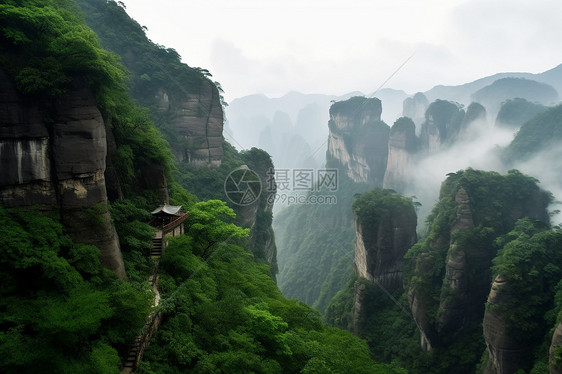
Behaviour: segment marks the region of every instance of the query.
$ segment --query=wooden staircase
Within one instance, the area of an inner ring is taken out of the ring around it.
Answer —
[[[151,253],[151,257],[161,257],[163,249],[163,239],[161,238],[156,238],[156,237],[152,239],[153,246],[152,247]]]
[[[131,373],[135,369],[136,361],[139,355],[140,346],[142,335],[138,335],[135,339],[132,345],[130,346],[127,357],[123,363],[121,373]]]
[[[129,348],[127,355],[122,364],[120,374],[129,374],[135,371],[145,349],[153,334],[159,326],[162,315],[160,311],[155,314],[153,312],[149,317],[141,334],[137,336]],[[161,257],[163,250],[163,231],[157,231],[152,240],[153,245],[150,253],[151,257],[156,258],[156,260],[153,271],[148,280],[155,294],[154,305],[158,306],[160,299],[160,295],[158,291],[158,272],[159,258]]]

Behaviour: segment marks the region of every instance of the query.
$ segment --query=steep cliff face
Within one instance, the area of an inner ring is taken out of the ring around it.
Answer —
[[[197,166],[219,166],[223,156],[222,136],[224,115],[217,87],[208,80],[203,80],[200,84],[198,92],[185,94],[171,100],[167,92],[162,88],[157,92],[158,111],[161,115],[173,118],[172,124],[177,135],[185,141],[174,144],[173,150],[178,161],[185,161]]]
[[[416,124],[421,125],[425,118],[425,113],[429,106],[429,102],[426,96],[423,93],[419,92],[412,97],[406,98],[403,102],[403,110],[402,114],[404,117],[408,117],[412,119]]]
[[[465,113],[457,104],[443,100],[436,100],[430,104],[425,114],[425,121],[422,125],[421,129],[420,138],[422,148],[430,152],[438,151],[443,145],[453,143],[460,129],[461,123]]]
[[[223,122],[223,111],[219,88],[208,78],[212,75],[204,69],[190,67],[181,61],[180,57],[175,50],[158,45],[148,39],[142,27],[128,16],[124,8],[117,2],[101,0],[77,0],[85,15],[86,22],[96,33],[105,48],[119,55],[123,63],[131,73],[130,95],[143,106],[150,108],[155,124],[161,130],[178,160],[198,166],[220,166],[223,154],[222,138]],[[114,35],[126,35],[123,39]]]
[[[416,216],[414,208],[410,206],[402,211],[392,211],[390,216],[380,221],[376,227],[363,223],[361,219],[356,216],[355,267],[359,276],[367,279],[391,291],[402,287],[402,278],[403,258],[405,253],[416,242]]]
[[[388,156],[386,170],[384,178],[383,188],[392,189],[400,192],[405,190],[408,183],[408,173],[412,160],[413,156],[417,149],[417,139],[415,133],[415,125],[411,119],[403,117],[395,122],[390,131],[388,147]]]
[[[455,332],[464,324],[469,320],[475,318],[472,305],[468,303],[475,297],[469,293],[472,289],[467,278],[467,253],[470,260],[470,255],[475,252],[474,248],[470,248],[469,244],[460,243],[452,238],[446,263],[443,290],[447,296],[441,299],[438,311],[438,316],[436,329],[438,334],[445,335],[449,332]],[[474,228],[474,222],[469,197],[465,189],[462,186],[458,191],[455,197],[455,202],[458,204],[455,223],[451,229],[451,238],[458,237],[458,233],[467,232]],[[479,269],[480,273],[482,270],[487,271],[487,269]]]
[[[408,254],[413,260],[413,270],[409,277],[408,293],[411,310],[422,337],[422,347],[427,350],[451,346],[458,335],[482,337],[478,326],[484,317],[484,306],[490,290],[492,260],[498,251],[495,241],[498,235],[506,234],[520,217],[529,217],[547,222],[546,208],[549,198],[540,190],[533,179],[516,172],[503,176],[496,173],[468,170],[451,174],[443,184],[439,202],[430,217],[431,229],[425,242],[416,244]],[[502,326],[492,319],[486,324],[485,332],[502,331]],[[507,341],[502,338],[486,337],[486,341]],[[494,352],[502,351],[501,343]],[[494,295],[492,302],[498,301]],[[474,351],[475,357],[480,352]]]
[[[257,148],[253,148],[243,154],[244,159],[250,169],[257,174],[261,182],[261,191],[257,200],[251,204],[247,205],[235,205],[233,208],[237,215],[237,222],[240,226],[250,228],[250,238],[249,247],[253,254],[257,257],[264,260],[272,266],[272,274],[274,278],[278,271],[277,264],[277,249],[275,241],[275,237],[272,226],[274,198],[276,193],[276,186],[275,181],[271,173],[273,169],[273,164],[270,155],[266,152]]]
[[[0,70],[0,157],[2,164],[0,171],[0,203],[6,207],[23,207],[39,204],[50,210],[60,206],[62,220],[77,242],[95,245],[101,250],[103,265],[112,270],[122,278],[126,277],[118,240],[107,209],[107,198],[104,173],[107,151],[106,132],[102,116],[96,105],[93,94],[80,83],[75,83],[50,111],[36,107],[32,100],[18,94],[8,75]],[[92,214],[97,216],[94,223],[91,218]]]
[[[559,283],[562,276],[562,255],[559,250],[562,243],[562,232],[558,230],[551,230],[548,225],[534,220],[524,219],[517,222],[513,230],[498,240],[501,248],[497,257],[494,261],[494,280],[489,295],[483,322],[485,339],[489,358],[487,373],[513,374],[523,369],[527,372],[546,372],[548,366],[546,358],[549,354],[544,342],[550,340],[550,373],[558,372],[560,364],[560,331],[558,326],[552,335],[553,328],[558,324],[557,317],[562,306],[560,299]],[[540,361],[541,370],[537,371],[537,361]],[[535,365],[534,371],[528,371]]]
[[[351,99],[333,104],[330,109],[329,134],[327,156],[329,160],[333,160],[340,164],[351,179],[356,182],[366,182],[376,187],[382,187],[387,161],[388,150],[389,126],[380,120],[382,109],[380,100],[373,98],[353,97]]]
[[[494,307],[508,302],[514,298],[506,289],[506,281],[502,276],[497,276],[494,280],[487,301],[489,306],[486,311],[483,326],[483,332],[489,354],[489,360],[491,364],[486,370],[485,374],[509,374],[514,373],[520,368],[521,362],[528,352],[529,346],[528,342],[523,342],[517,339],[509,332],[506,321],[501,314],[494,310]]]
[[[402,289],[402,276],[405,252],[415,243],[417,238],[416,233],[417,217],[413,206],[410,200],[388,190],[374,190],[364,194],[354,202],[353,207],[355,218],[356,233],[354,266],[358,276],[367,279],[385,292],[392,292]],[[354,329],[357,333],[362,328],[357,325],[363,318],[359,315],[366,310],[361,303],[362,298],[361,293],[365,288],[356,287],[354,318]]]

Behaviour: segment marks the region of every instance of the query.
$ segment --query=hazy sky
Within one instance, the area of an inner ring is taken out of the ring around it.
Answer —
[[[370,95],[411,56],[409,60],[385,86],[413,93],[427,90],[438,84],[452,85],[465,83],[497,72],[518,71],[537,73],[553,68],[562,62],[562,0],[556,0],[277,0],[123,0],[130,16],[148,28],[148,37],[154,42],[177,50],[188,65],[208,69],[223,87],[227,101],[250,94],[263,93],[275,98],[291,91],[340,95],[357,90]]]

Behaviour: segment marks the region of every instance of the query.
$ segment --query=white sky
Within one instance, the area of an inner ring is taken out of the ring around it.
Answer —
[[[494,73],[520,71],[539,73],[562,64],[562,0],[276,0],[123,0],[130,16],[148,28],[148,37],[154,42],[177,50],[188,65],[208,69],[223,87],[227,101],[250,94],[263,93],[271,97],[277,97],[291,91],[340,95],[353,91],[372,93],[413,54],[413,58],[384,86],[412,93],[427,90],[438,84],[453,85],[465,83]]]

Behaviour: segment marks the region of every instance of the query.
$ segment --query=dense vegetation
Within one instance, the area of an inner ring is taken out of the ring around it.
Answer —
[[[246,251],[227,240],[217,244],[213,251],[205,255],[196,244],[201,233],[192,234],[172,239],[161,261],[161,287],[163,299],[161,307],[166,319],[147,351],[139,373],[179,373],[187,370],[197,373],[240,373],[245,372],[266,373],[297,372],[308,373],[324,372],[345,373],[401,373],[400,368],[372,363],[366,344],[349,333],[336,329],[323,326],[318,312],[302,303],[284,298],[271,278],[269,267],[258,261]]]
[[[505,320],[507,333],[518,345],[535,348],[521,354],[520,367],[532,373],[542,373],[548,371],[548,350],[552,336],[553,329],[560,320],[558,315],[562,310],[562,306],[560,297],[562,288],[562,254],[560,250],[562,243],[562,230],[551,231],[543,222],[526,219],[520,219],[512,231],[496,240],[496,244],[501,247],[494,261],[493,274],[505,280],[505,292],[509,297],[501,304],[487,306]]]
[[[364,287],[362,340],[347,332],[323,325],[318,311],[294,299],[282,296],[273,279],[276,264],[263,261],[271,254],[273,234],[267,193],[259,197],[256,221],[249,210],[234,206],[239,216],[223,201],[225,176],[243,164],[259,173],[265,187],[265,175],[272,166],[268,153],[255,149],[240,153],[227,143],[221,167],[200,169],[184,163],[172,164],[172,153],[161,132],[171,142],[181,142],[172,126],[172,115],[156,116],[155,94],[164,86],[173,101],[209,82],[210,73],[184,65],[176,51],[149,42],[140,25],[129,19],[120,3],[102,0],[75,0],[85,10],[83,15],[72,0],[9,0],[0,5],[0,67],[14,81],[19,91],[48,113],[71,85],[85,85],[94,93],[110,137],[107,175],[111,216],[119,238],[129,280],[121,280],[100,266],[100,249],[73,241],[52,207],[36,207],[27,211],[0,207],[0,285],[0,371],[8,373],[116,373],[132,340],[144,327],[154,296],[146,280],[155,266],[149,255],[153,230],[148,224],[149,212],[162,198],[145,183],[154,167],[167,178],[171,203],[187,207],[191,213],[186,235],[172,239],[160,262],[162,302],[158,308],[164,319],[138,371],[145,373],[178,372],[219,373],[253,372],[274,373],[404,373],[403,366],[413,373],[483,372],[486,362],[481,325],[489,283],[496,276],[503,278],[510,297],[503,304],[486,306],[506,321],[506,334],[531,347],[521,358],[521,368],[532,374],[545,373],[550,336],[562,309],[561,233],[550,229],[543,209],[552,197],[538,189],[535,180],[512,170],[506,175],[470,170],[451,173],[441,189],[441,199],[428,219],[430,232],[407,254],[406,287],[390,294],[363,279],[349,279],[353,255],[352,199],[368,187],[352,183],[341,170],[335,205],[292,206],[279,216],[285,266],[280,270],[280,285],[286,294],[297,297],[325,313],[325,319],[334,326],[351,330],[356,289]],[[420,334],[408,306],[407,289],[425,300],[431,325],[443,314],[442,306],[457,299],[444,276],[447,259],[461,251],[472,257],[467,266],[467,278],[473,289],[466,294],[479,318],[470,317],[456,334],[441,337],[436,331],[427,334],[435,343],[431,354],[419,350]],[[526,123],[504,155],[526,157],[560,139],[561,106],[545,111]],[[389,191],[363,194],[353,205],[362,224],[377,226],[386,212],[412,202]],[[434,120],[446,142],[460,131],[463,110],[454,103],[436,101]],[[458,203],[455,198],[461,187],[468,192],[474,228],[455,233]],[[380,101],[354,98],[346,105],[352,116],[367,108],[380,115]],[[413,128],[413,122],[403,119],[395,130]],[[96,206],[86,212],[93,223],[99,218]],[[102,41],[85,25],[84,20],[95,28]],[[527,214],[545,222],[528,219],[515,220]],[[388,130],[380,120],[370,125]]]
[[[542,151],[549,151],[562,137],[562,105],[547,109],[523,124],[514,139],[504,151],[502,156],[506,163],[512,163],[520,160],[524,161],[529,159]]]
[[[116,373],[120,363],[120,356],[125,354],[129,343],[143,326],[151,306],[153,294],[146,283],[121,281],[112,273],[100,267],[99,248],[74,243],[56,217],[44,215],[39,211],[6,210],[0,207],[0,244],[4,251],[0,263],[0,351],[1,355],[0,370],[5,373],[72,373]]]
[[[496,120],[497,125],[513,127],[514,128],[518,128],[526,122],[545,110],[546,110],[546,107],[538,103],[533,103],[521,98],[514,98],[503,103],[498,113]]]
[[[131,96],[138,100],[143,106],[154,109],[155,102],[154,98],[159,89],[166,88],[173,98],[182,94],[197,92],[201,84],[206,78],[203,69],[193,69],[182,63],[179,54],[173,49],[152,42],[145,36],[145,29],[127,15],[124,4],[120,2],[101,0],[76,0],[76,3],[83,9],[85,22],[95,31],[101,41],[104,48],[117,54],[121,57],[123,63],[131,73]]]
[[[173,122],[182,114],[180,109],[182,100],[189,94],[198,93],[202,84],[211,82],[220,91],[220,84],[210,81],[211,74],[204,69],[190,67],[181,61],[181,57],[175,50],[154,43],[146,37],[144,28],[128,16],[123,5],[119,2],[100,0],[77,0],[84,13],[85,20],[92,29],[96,31],[104,47],[118,54],[130,73],[129,94],[139,103],[150,110],[142,112],[148,114],[175,152],[181,154],[185,148],[189,148],[186,140],[183,136],[179,136]],[[269,197],[265,190],[267,170],[273,167],[270,157],[263,151],[253,149],[239,153],[227,142],[223,141],[224,155],[220,166],[211,168],[201,168],[184,161],[174,162],[174,180],[180,185],[203,200],[212,199],[226,200],[237,213],[237,224],[252,228],[251,236],[246,240],[255,255],[270,262],[272,266],[272,274],[276,273],[276,258],[271,225],[272,218],[270,210],[265,208]],[[264,187],[258,203],[258,218],[249,220],[244,209],[230,202],[224,192],[224,184],[229,173],[245,164],[260,175]],[[163,89],[166,93],[169,100],[170,110],[162,110],[157,98]],[[167,151],[169,147],[161,147]],[[203,113],[207,108],[200,109]]]
[[[143,327],[151,307],[153,296],[146,280],[153,266],[148,256],[153,230],[148,224],[149,216],[147,210],[160,199],[142,182],[147,165],[154,165],[169,177],[171,152],[151,121],[148,112],[137,106],[128,96],[126,71],[116,55],[102,49],[95,33],[83,23],[78,9],[72,1],[13,1],[0,5],[1,30],[0,39],[0,68],[7,72],[20,92],[33,100],[47,115],[45,122],[50,125],[49,113],[69,87],[85,85],[91,89],[105,120],[107,132],[115,145],[108,157],[108,188],[110,197],[119,198],[110,206],[114,223],[120,236],[125,265],[129,278],[128,282],[116,279],[115,275],[100,266],[100,249],[74,242],[53,212],[56,207],[43,207],[32,211],[1,210],[2,234],[0,240],[6,252],[2,262],[2,293],[0,345],[3,357],[0,369],[4,372],[77,372],[108,373],[117,371],[131,341]],[[93,225],[99,220],[100,206],[95,206],[87,210],[87,216]]]

